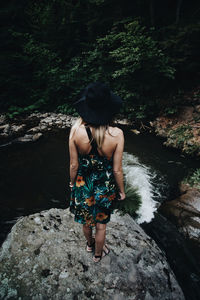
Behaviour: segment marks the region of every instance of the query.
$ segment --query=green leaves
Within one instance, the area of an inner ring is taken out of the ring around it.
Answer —
[[[125,192],[126,196],[125,200],[121,201],[118,201],[116,204],[117,211],[122,215],[126,214],[127,213],[131,215],[132,217],[137,218],[138,216],[138,211],[142,203],[141,195],[139,194],[138,189],[139,188],[135,188],[126,184],[125,187]]]
[[[167,141],[164,142],[164,144],[168,146],[172,146],[177,148],[182,149],[182,151],[188,154],[192,155],[199,152],[199,145],[198,141],[195,141],[195,137],[193,133],[193,129],[191,125],[189,124],[181,124],[176,128],[170,129],[168,133],[167,132],[168,137]]]
[[[191,172],[190,173],[187,177],[184,178],[183,182],[187,183],[192,186],[197,187],[199,190],[200,188],[200,169],[196,169],[194,172],[194,170]]]
[[[20,106],[11,105],[8,109],[8,113],[7,111],[6,115],[9,119],[13,119],[15,116],[20,115],[24,113],[36,112],[43,107],[44,104],[46,104],[44,99],[41,99],[39,100],[33,104],[23,107],[18,107]]]
[[[173,80],[175,69],[169,64],[169,60],[159,47],[157,41],[155,41],[144,26],[142,26],[138,20],[128,19],[114,23],[110,31],[104,36],[97,38],[95,43],[91,45],[90,50],[82,52],[82,54],[72,59],[67,67],[70,80],[73,86],[73,90],[72,95],[79,92],[85,85],[92,81],[101,80],[107,82],[115,92],[117,92],[125,101],[124,109],[129,111],[127,118],[144,118],[151,114],[155,113],[152,103],[157,105],[156,99],[163,91],[169,80]],[[148,108],[148,102],[151,108]]]
[[[78,116],[78,114],[75,110],[70,104],[66,103],[58,106],[57,107],[55,111],[56,111],[56,112],[65,114],[69,115]]]

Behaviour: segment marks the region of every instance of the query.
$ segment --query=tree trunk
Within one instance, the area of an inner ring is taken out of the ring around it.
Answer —
[[[150,20],[151,26],[154,26],[155,25],[154,10],[155,5],[154,7],[155,0],[150,0],[150,7],[149,5],[150,13]]]
[[[178,24],[180,19],[180,11],[182,3],[182,0],[178,0],[177,2],[176,13],[176,19],[175,24]]]

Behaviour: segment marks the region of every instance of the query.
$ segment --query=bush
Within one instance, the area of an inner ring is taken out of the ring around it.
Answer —
[[[45,102],[45,100],[43,99],[41,99],[39,100],[33,104],[24,107],[20,107],[18,106],[12,105],[8,108],[8,112],[5,113],[6,117],[11,120],[17,116],[24,114],[35,112],[38,112],[44,106]]]
[[[195,141],[194,137],[193,130],[192,126],[188,124],[182,124],[177,127],[178,128],[172,129],[170,129],[167,134],[167,141],[164,142],[164,145],[168,146],[172,146],[180,149],[184,152],[188,154],[194,155],[198,153],[199,151],[199,143]]]

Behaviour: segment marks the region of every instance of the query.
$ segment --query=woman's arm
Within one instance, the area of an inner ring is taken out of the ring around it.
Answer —
[[[114,153],[113,160],[113,173],[117,184],[120,191],[120,195],[122,201],[123,200],[125,199],[125,194],[123,177],[122,160],[123,153],[124,147],[124,135],[122,130],[120,129],[119,128],[119,133],[117,136],[117,145]]]
[[[73,186],[76,177],[79,164],[78,161],[78,153],[75,142],[74,135],[75,134],[70,135],[71,137],[69,139],[69,147],[70,163],[70,181]],[[72,128],[71,130],[73,130]]]

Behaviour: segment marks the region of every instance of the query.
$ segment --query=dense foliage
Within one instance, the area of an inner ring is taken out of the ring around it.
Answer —
[[[157,42],[153,40],[149,33],[147,32],[145,27],[140,25],[138,21],[134,21],[129,19],[129,20],[117,23],[114,23],[113,27],[106,36],[97,39],[88,52],[82,52],[80,56],[74,57],[68,66],[66,83],[73,87],[72,97],[84,86],[91,81],[100,80],[106,82],[125,100],[124,111],[127,116],[141,118],[145,118],[147,111],[155,113],[157,110],[149,110],[149,107],[156,107],[158,97],[162,95],[166,90],[169,80],[175,79],[173,75],[175,70],[170,65],[168,61],[169,59],[159,48]]]
[[[82,88],[91,81],[100,80],[107,82],[114,91],[124,98],[125,104],[121,112],[131,118],[148,118],[156,115],[162,106],[168,107],[168,111],[173,111],[173,107],[176,97],[170,96],[181,92],[185,87],[189,88],[197,83],[199,68],[198,60],[200,24],[198,20],[199,16],[199,2],[194,0],[193,6],[186,1],[169,1],[161,2],[157,0],[139,1],[117,0],[66,0],[38,1],[34,0],[22,1],[11,0],[2,3],[0,12],[2,29],[0,36],[2,49],[0,57],[1,67],[1,93],[0,111],[8,111],[10,117],[24,112],[44,110],[54,110],[66,113],[73,113],[72,103]]]

